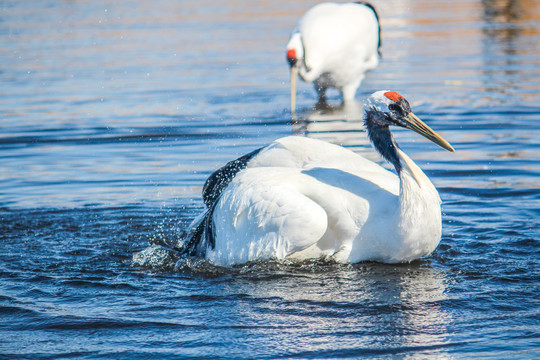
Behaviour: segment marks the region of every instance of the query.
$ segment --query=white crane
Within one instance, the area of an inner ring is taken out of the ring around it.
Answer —
[[[291,111],[295,113],[296,91],[296,80],[298,73],[305,82],[313,82],[318,93],[320,103],[326,103],[325,94],[328,87],[337,88],[342,94],[344,103],[353,100],[357,89],[360,85],[366,71],[373,69],[378,65],[381,44],[379,19],[374,7],[368,3],[362,2],[355,3],[321,3],[310,9],[299,21],[292,33],[287,46],[287,58],[291,71]]]
[[[441,235],[441,212],[438,192],[424,173],[398,146],[388,127],[396,126],[413,130],[447,150],[454,151],[451,145],[414,115],[407,100],[394,91],[378,91],[371,96],[364,107],[364,122],[370,140],[376,151],[394,166],[396,174],[342,147],[314,139],[292,136],[279,139],[269,145],[228,163],[209,177],[203,189],[203,197],[208,209],[193,222],[190,232],[179,249],[185,254],[205,257],[213,264],[226,266],[267,259],[303,259],[327,256],[339,262],[355,262],[370,260],[390,263],[411,261],[432,252],[438,245]]]

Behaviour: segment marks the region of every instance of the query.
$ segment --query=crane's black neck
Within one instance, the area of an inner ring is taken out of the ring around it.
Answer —
[[[402,169],[402,165],[400,161],[400,157],[395,149],[399,148],[392,135],[388,123],[384,118],[385,114],[375,109],[370,109],[365,112],[364,122],[369,137],[375,149],[381,156],[392,164],[399,176]]]

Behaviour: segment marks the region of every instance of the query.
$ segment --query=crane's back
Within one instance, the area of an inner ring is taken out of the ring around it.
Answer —
[[[379,28],[378,20],[374,11],[369,7],[364,5],[351,3],[346,4],[322,3],[309,10],[300,21],[300,30],[306,51],[304,55],[307,68],[320,69],[321,73],[331,70],[335,71],[336,67],[352,69],[360,68],[362,72],[374,68],[378,64]]]

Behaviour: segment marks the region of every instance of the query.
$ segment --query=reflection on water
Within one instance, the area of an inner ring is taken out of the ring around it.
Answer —
[[[297,114],[297,118],[293,123],[293,129],[296,135],[301,135],[325,141],[346,147],[373,161],[381,162],[381,158],[372,148],[364,128],[363,119],[363,102],[352,101],[348,103],[336,106],[328,105],[323,108],[316,108],[303,110]]]
[[[403,328],[410,329],[410,331],[404,335],[407,345],[412,347],[417,346],[442,346],[451,342],[447,326],[453,322],[452,315],[440,305],[441,301],[448,299],[446,293],[446,280],[443,274],[429,268],[421,270],[412,276],[402,278],[400,297],[402,301],[410,310],[405,312],[406,316],[403,320]]]
[[[271,275],[258,273],[256,282],[250,281],[225,285],[224,292],[228,294],[243,294],[251,304],[242,303],[234,309],[235,318],[248,319],[263,327],[260,332],[273,332],[276,337],[272,346],[277,346],[285,351],[293,347],[301,357],[326,351],[326,346],[331,343],[343,350],[343,354],[354,354],[361,350],[371,354],[386,348],[390,352],[405,352],[409,349],[429,349],[432,354],[444,355],[446,345],[451,341],[446,326],[453,321],[451,316],[440,304],[447,299],[445,275],[427,266],[414,265],[393,267],[382,267],[378,265],[356,266],[325,265],[319,264],[310,272],[304,272],[294,268],[282,269],[281,273]],[[309,263],[305,263],[302,268],[309,267]],[[291,275],[282,271],[294,271]],[[260,268],[256,271],[266,271]],[[293,286],[299,283],[303,286]]]
[[[510,0],[512,1],[482,1],[484,21],[482,31],[485,36],[484,42],[482,40],[484,62],[485,86],[491,92],[509,93],[516,88],[516,76],[519,71],[519,65],[516,61],[517,59],[514,55],[518,50],[517,41],[523,29],[518,26],[519,19],[524,13],[519,1]]]

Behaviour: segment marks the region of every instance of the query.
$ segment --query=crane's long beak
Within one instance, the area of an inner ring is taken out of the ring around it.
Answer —
[[[296,66],[291,66],[291,111],[293,115],[294,116],[295,116],[296,96],[296,86],[298,74],[298,70]]]
[[[443,138],[434,131],[427,125],[417,117],[414,113],[410,112],[407,116],[405,120],[407,124],[407,128],[414,131],[430,140],[436,144],[449,151],[454,152],[454,148]]]

